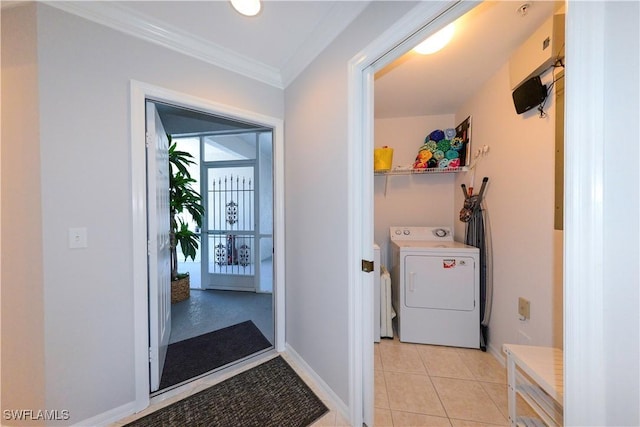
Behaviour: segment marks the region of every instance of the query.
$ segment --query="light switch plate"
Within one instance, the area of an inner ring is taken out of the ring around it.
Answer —
[[[87,231],[87,227],[82,227],[78,228],[70,228],[68,236],[69,240],[69,248],[71,249],[84,248],[88,247]]]

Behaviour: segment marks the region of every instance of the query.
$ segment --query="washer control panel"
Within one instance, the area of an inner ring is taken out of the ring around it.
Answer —
[[[390,237],[392,241],[406,240],[429,241],[453,241],[453,236],[451,227],[446,226],[436,227],[403,226],[392,226],[390,229]]]

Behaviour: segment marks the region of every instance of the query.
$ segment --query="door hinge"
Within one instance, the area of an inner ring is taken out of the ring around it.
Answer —
[[[152,348],[150,347],[149,346],[148,351],[149,363],[153,362],[152,361]]]
[[[151,256],[151,241],[149,240],[147,240],[147,255],[150,256]]]
[[[369,273],[374,271],[374,261],[371,261],[362,259],[362,271],[365,272]]]
[[[146,132],[145,135],[145,146],[148,148],[150,145],[150,136],[148,132]]]

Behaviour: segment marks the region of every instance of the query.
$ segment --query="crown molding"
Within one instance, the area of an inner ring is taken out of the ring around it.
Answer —
[[[319,23],[296,52],[286,60],[281,72],[283,86],[287,87],[344,29],[369,5],[370,1],[352,1],[348,2],[336,1],[327,14],[324,15]]]
[[[78,1],[74,2],[49,0],[42,2],[50,6],[124,33],[153,43],[280,89],[287,87],[369,4],[369,0],[363,1],[345,2],[337,1],[323,17],[296,52],[287,59],[281,70],[258,61],[184,31],[165,22],[155,19],[115,2]]]
[[[157,20],[113,2],[98,2],[88,1],[76,2],[44,1],[47,5],[81,17],[124,33],[190,56],[219,67],[242,75],[280,89],[284,88],[279,70],[275,68],[237,53],[214,43],[210,42],[174,27],[162,21]]]

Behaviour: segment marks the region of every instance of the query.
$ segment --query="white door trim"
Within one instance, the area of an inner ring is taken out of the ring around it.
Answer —
[[[437,2],[422,2],[350,60],[348,67],[348,129],[349,133],[348,158],[349,169],[348,174],[348,235],[349,331],[349,379],[350,417],[352,425],[361,425],[372,418],[373,408],[372,394],[365,390],[368,375],[373,377],[373,344],[371,323],[373,298],[373,276],[361,271],[361,259],[373,260],[373,165],[369,159],[373,158],[373,82],[375,72],[399,57],[420,41],[456,19],[476,6],[479,2],[458,2],[449,0]]]
[[[604,38],[606,31],[606,2],[592,2],[572,1],[568,4],[566,18],[566,52],[565,115],[564,286],[564,419],[566,425],[607,425],[605,364],[607,348],[604,337],[604,231],[604,166],[606,137],[605,132],[605,88],[607,84],[603,65],[607,60]]]
[[[285,320],[284,201],[284,161],[283,120],[211,101],[140,82],[132,80],[130,84],[131,134],[132,236],[133,262],[133,284],[135,356],[135,412],[139,411],[149,406],[149,393],[148,314],[146,210],[145,135],[145,102],[147,98],[230,118],[261,125],[273,128],[274,226],[274,277],[275,349],[279,352],[285,351]]]

